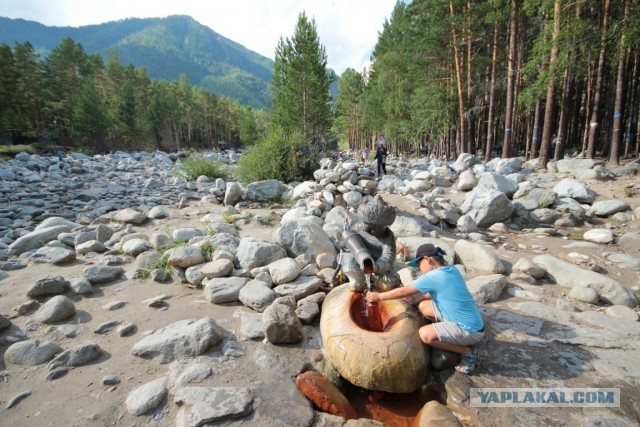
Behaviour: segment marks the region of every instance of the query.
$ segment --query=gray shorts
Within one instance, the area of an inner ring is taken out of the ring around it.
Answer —
[[[447,321],[443,319],[435,304],[431,300],[434,313],[436,317],[436,321],[433,325],[440,341],[465,346],[469,346],[477,343],[483,339],[485,333],[484,330],[480,332],[470,332],[463,328],[458,324],[451,321]]]

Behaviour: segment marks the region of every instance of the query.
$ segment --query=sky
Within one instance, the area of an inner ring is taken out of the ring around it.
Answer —
[[[262,55],[273,59],[278,39],[292,37],[298,16],[303,11],[316,22],[320,43],[326,48],[328,67],[340,74],[349,67],[359,71],[369,63],[370,56],[384,23],[390,16],[397,0],[0,0],[0,16],[36,21],[48,26],[70,26],[75,27],[101,23],[133,17],[165,17],[171,15],[188,15],[220,34]]]

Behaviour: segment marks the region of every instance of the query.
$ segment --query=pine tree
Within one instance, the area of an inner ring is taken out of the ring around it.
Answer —
[[[81,44],[75,42],[70,38],[66,38],[53,50],[46,60],[46,69],[47,89],[49,100],[47,107],[47,114],[56,120],[58,129],[61,135],[69,136],[71,130],[71,120],[73,116],[74,106],[82,84],[82,77],[88,74],[86,60],[87,56]]]
[[[72,134],[75,136],[92,138],[92,140],[104,138],[108,124],[105,112],[104,104],[96,86],[90,79],[85,79],[82,83],[81,88],[74,106],[73,123],[73,129]]]
[[[5,43],[0,44],[0,134],[11,134],[15,127],[16,114],[13,106],[15,101],[14,97],[16,82],[16,75],[14,71],[14,59],[12,49]]]
[[[336,104],[336,111],[337,117],[335,125],[342,139],[348,140],[350,148],[360,148],[367,145],[365,140],[363,145],[362,124],[362,110],[361,99],[364,89],[364,79],[362,75],[349,67],[343,74],[339,82],[339,93]]]
[[[45,127],[53,124],[53,118],[50,123],[45,123],[45,118],[43,117],[44,79],[44,71],[39,56],[29,41],[22,44],[16,42],[14,48],[14,69],[16,77],[16,84],[14,96],[17,111],[17,115],[15,123],[15,134],[27,134],[34,136],[41,134]]]
[[[332,123],[331,100],[329,88],[333,80],[332,74],[327,71],[327,57],[324,46],[320,44],[316,28],[315,20],[308,21],[307,15],[303,12],[299,16],[292,38],[280,39],[276,47],[273,79],[271,84],[272,102],[272,121],[274,125],[281,126],[286,130],[300,132],[307,141],[316,135],[329,134]]]

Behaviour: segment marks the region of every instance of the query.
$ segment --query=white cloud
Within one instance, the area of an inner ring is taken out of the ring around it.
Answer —
[[[273,58],[276,44],[280,37],[290,37],[293,33],[298,15],[303,11],[316,21],[320,42],[325,46],[328,57],[328,66],[340,74],[348,67],[360,70],[367,63],[385,19],[389,17],[395,4],[395,0],[236,0],[232,1],[210,0],[15,0],[0,0],[0,15],[12,18],[21,18],[57,26],[81,26],[134,17],[163,17],[177,14],[188,15],[222,35],[268,57]]]

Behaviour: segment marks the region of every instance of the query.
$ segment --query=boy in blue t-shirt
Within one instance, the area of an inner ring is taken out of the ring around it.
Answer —
[[[420,328],[419,335],[423,342],[433,347],[461,354],[461,362],[455,367],[459,372],[470,374],[474,371],[478,351],[472,346],[484,338],[484,322],[474,298],[469,291],[463,278],[456,267],[446,264],[443,250],[431,244],[424,244],[417,249],[416,259],[406,264],[425,273],[410,285],[400,287],[383,293],[369,292],[366,297],[368,303],[414,296],[419,295],[418,308],[422,314],[433,322]]]

